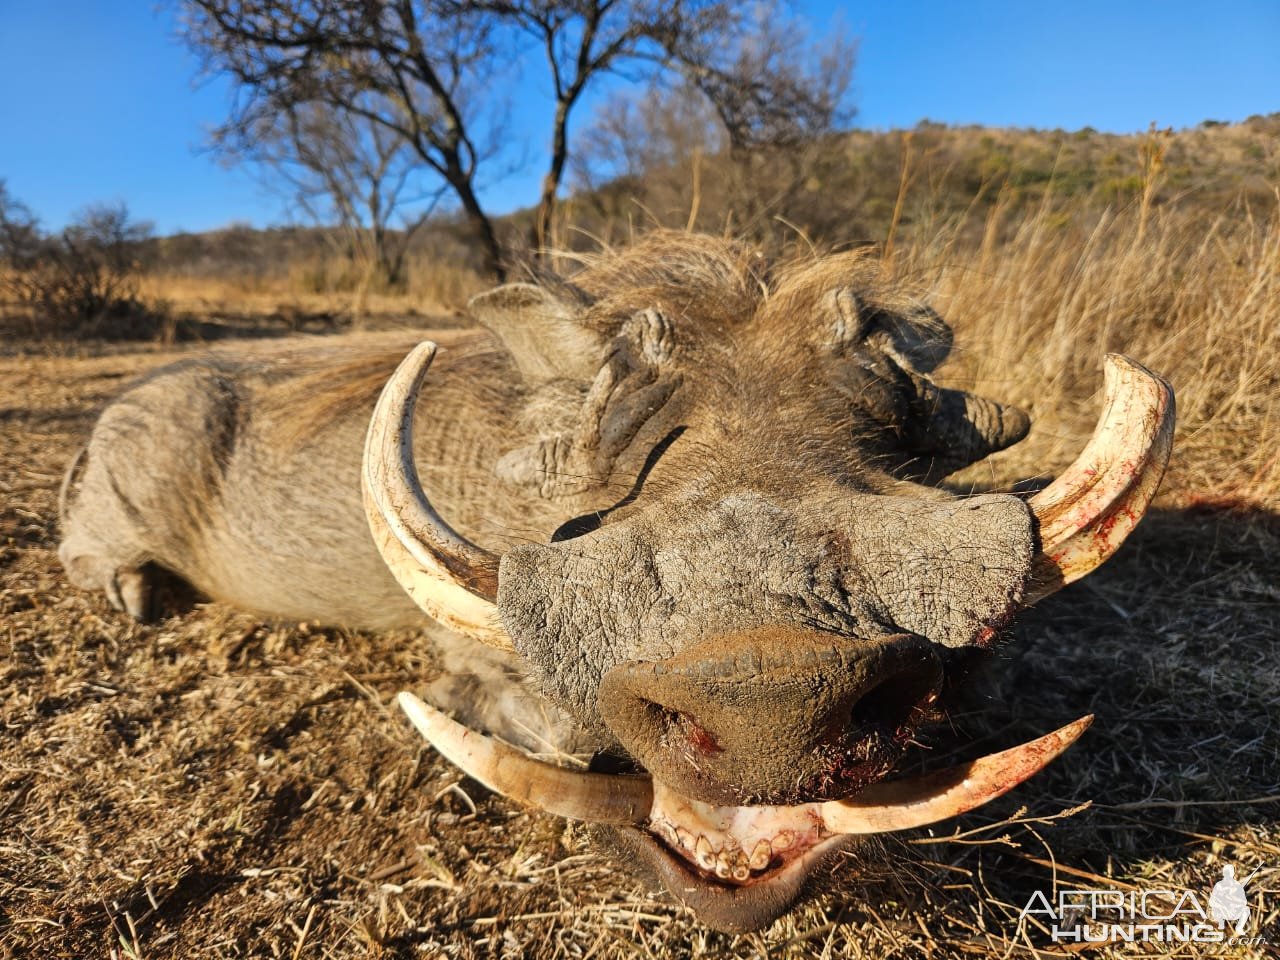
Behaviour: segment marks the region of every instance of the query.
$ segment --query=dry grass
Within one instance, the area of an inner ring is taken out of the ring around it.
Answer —
[[[457,311],[486,284],[470,269],[417,256],[410,259],[405,286],[399,289],[363,289],[359,277],[352,274],[350,264],[336,257],[314,257],[253,276],[180,272],[155,272],[142,278],[140,294],[146,303],[162,304],[175,313],[201,316],[220,315],[293,318],[299,323],[308,318],[326,317],[433,316]]]
[[[891,270],[925,290],[955,323],[964,349],[945,376],[1031,407],[1038,424],[1027,442],[967,476],[978,486],[1059,470],[1089,431],[1096,409],[1101,352],[1121,349],[1167,375],[1179,390],[1180,425],[1173,465],[1154,512],[1107,568],[1026,615],[997,663],[953,718],[961,749],[990,750],[1094,711],[1096,726],[1059,764],[1002,801],[939,829],[889,839],[844,864],[833,892],[759,934],[735,939],[703,931],[682,911],[653,898],[590,851],[579,828],[516,810],[442,764],[387,706],[395,691],[431,676],[431,656],[410,638],[275,627],[211,606],[151,628],[133,625],[64,583],[56,566],[54,500],[61,468],[100,406],[128,377],[174,354],[0,360],[0,691],[0,956],[137,957],[866,957],[1057,956],[1017,913],[1031,892],[1059,883],[1209,889],[1224,862],[1236,864],[1265,898],[1260,930],[1280,940],[1280,736],[1280,593],[1273,561],[1279,546],[1280,226],[1275,210],[1205,221],[1178,209],[1155,210],[1139,243],[1136,208],[1084,230],[1045,211],[979,248],[900,237]],[[1215,948],[1153,946],[1089,950],[1095,956],[1214,954]],[[940,732],[938,757],[954,745]]]
[[[713,233],[728,230],[766,243],[776,235],[777,222],[791,224],[819,242],[884,241],[898,226],[924,227],[932,238],[940,232],[937,223],[974,209],[966,240],[981,234],[985,213],[998,204],[1019,221],[1034,214],[1045,200],[1066,200],[1071,217],[1143,200],[1151,207],[1191,203],[1216,211],[1241,198],[1265,206],[1280,175],[1280,114],[1253,117],[1240,124],[1208,124],[1178,131],[1153,129],[1139,134],[1106,134],[1086,128],[1077,131],[947,126],[924,121],[908,131],[855,130],[765,158],[690,148],[703,134],[679,120],[680,111],[655,109],[608,133],[606,151],[629,156],[627,164],[643,173],[579,192],[566,201],[559,239],[573,244],[577,230],[611,240],[628,235],[636,223],[650,222],[677,229],[689,224]]]

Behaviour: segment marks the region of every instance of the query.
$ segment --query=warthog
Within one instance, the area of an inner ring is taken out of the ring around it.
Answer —
[[[214,597],[271,614],[375,629],[423,622],[417,609],[499,654],[608,759],[609,772],[568,772],[471,729],[407,693],[401,706],[444,755],[496,791],[563,816],[592,821],[711,926],[737,931],[761,928],[790,907],[816,867],[866,834],[921,825],[971,809],[1033,775],[1083,731],[1087,717],[1027,744],[925,777],[886,779],[922,725],[943,714],[950,676],[997,641],[1017,611],[1096,567],[1115,550],[1148,505],[1168,458],[1173,411],[1169,387],[1131,360],[1107,358],[1107,411],[1077,463],[1030,500],[1010,495],[957,496],[936,485],[946,475],[1022,438],[1030,424],[1022,412],[929,380],[950,347],[950,330],[936,314],[883,288],[873,265],[856,253],[773,267],[732,242],[660,233],[619,254],[600,257],[571,280],[502,286],[473,300],[470,312],[490,331],[457,341],[432,365],[434,347],[381,343],[342,356],[323,346],[259,361],[210,360],[185,363],[154,374],[106,410],[68,484],[63,561],[76,583],[106,589],[118,607],[147,613],[150,570],[169,569]]]

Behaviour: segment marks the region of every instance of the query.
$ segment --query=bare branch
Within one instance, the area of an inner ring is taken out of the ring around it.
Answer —
[[[491,157],[514,152],[499,132],[500,115],[492,76],[506,64],[521,60],[509,46],[532,43],[540,50],[554,99],[547,140],[547,162],[534,223],[534,248],[545,246],[570,153],[570,120],[585,91],[603,75],[683,76],[711,102],[734,149],[793,143],[829,130],[842,119],[841,104],[852,62],[850,45],[836,43],[817,58],[796,21],[783,15],[780,2],[745,5],[723,0],[185,0],[183,32],[208,72],[230,75],[240,94],[229,120],[216,134],[216,143],[242,150],[280,114],[310,104],[381,127],[410,146],[419,160],[453,195],[473,228],[493,274],[503,275],[503,257],[493,223],[477,195],[477,172]]]

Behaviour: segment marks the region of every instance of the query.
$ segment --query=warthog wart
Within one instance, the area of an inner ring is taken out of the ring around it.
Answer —
[[[561,815],[594,822],[712,927],[755,930],[790,907],[816,867],[862,835],[923,825],[975,807],[1033,775],[1084,731],[1087,717],[1024,745],[921,778],[886,779],[922,726],[942,716],[955,671],[997,642],[1018,610],[1092,570],[1118,548],[1153,497],[1169,453],[1174,408],[1169,386],[1129,359],[1107,357],[1107,405],[1095,435],[1074,465],[1035,496],[957,496],[937,485],[947,475],[1023,438],[1030,425],[1022,411],[936,384],[928,376],[951,348],[950,328],[932,311],[883,287],[874,264],[857,253],[772,265],[732,242],[660,232],[617,254],[602,255],[571,279],[502,286],[471,301],[471,314],[489,330],[437,346],[371,338],[344,352],[320,345],[258,358],[190,361],[155,373],[107,408],[67,482],[62,560],[75,583],[106,590],[115,604],[138,616],[149,613],[152,570],[169,570],[215,598],[268,614],[376,629],[424,624],[419,608],[470,642],[463,655],[497,664],[525,685],[495,681],[485,708],[437,683],[430,704],[404,693],[401,706],[444,755],[496,791]],[[567,772],[475,730],[479,725],[518,743],[530,701],[556,722],[556,738],[599,751],[617,772]]]

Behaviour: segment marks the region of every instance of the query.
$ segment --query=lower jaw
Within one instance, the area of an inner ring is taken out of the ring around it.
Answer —
[[[723,933],[740,934],[762,930],[787,911],[806,893],[809,879],[827,862],[858,843],[859,837],[837,836],[823,840],[777,869],[742,884],[726,883],[702,874],[643,829],[631,827],[598,828],[595,832],[656,878],[675,899],[693,911],[700,923]]]

